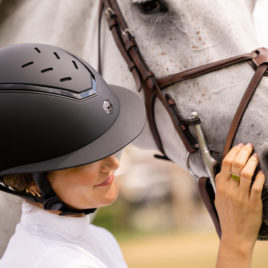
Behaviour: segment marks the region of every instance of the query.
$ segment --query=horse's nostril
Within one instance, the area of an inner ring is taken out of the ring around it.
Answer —
[[[266,143],[257,151],[259,151],[258,154],[261,168],[266,175],[268,174],[268,143]]]
[[[264,222],[268,225],[268,185],[267,181],[268,167],[268,143],[264,143],[259,150],[259,157],[261,169],[262,169],[266,176],[266,180],[262,194],[263,208],[263,218]]]
[[[263,191],[262,194],[263,210],[263,219],[268,226],[268,185],[264,185]]]

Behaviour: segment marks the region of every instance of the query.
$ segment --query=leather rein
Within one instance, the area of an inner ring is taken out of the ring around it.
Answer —
[[[198,143],[191,133],[189,127],[194,125],[200,123],[199,118],[191,119],[184,119],[180,114],[178,110],[174,99],[169,94],[163,93],[163,89],[174,84],[185,80],[194,78],[239,63],[247,62],[251,65],[255,72],[243,96],[234,116],[227,136],[223,154],[224,157],[231,147],[241,120],[246,109],[259,83],[264,75],[268,75],[268,49],[264,48],[257,49],[252,52],[229,58],[204,65],[181,72],[173,74],[160,78],[156,78],[146,64],[141,54],[138,46],[133,35],[128,27],[119,7],[116,0],[100,0],[99,17],[99,26],[98,39],[99,53],[98,58],[99,66],[99,72],[101,72],[100,37],[101,21],[103,12],[105,14],[109,28],[113,36],[114,40],[124,59],[128,66],[129,71],[131,72],[135,81],[138,92],[143,88],[148,122],[155,141],[158,148],[162,153],[158,158],[169,159],[165,152],[156,124],[154,111],[155,101],[157,97],[168,113],[176,131],[181,139],[188,153],[191,154],[197,151],[199,147]]]

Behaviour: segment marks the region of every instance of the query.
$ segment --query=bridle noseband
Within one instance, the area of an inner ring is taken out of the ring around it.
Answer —
[[[180,137],[185,147],[189,154],[196,152],[200,146],[189,130],[189,126],[193,125],[200,124],[200,120],[198,117],[190,119],[184,119],[180,114],[174,100],[169,94],[163,93],[163,89],[176,83],[203,75],[238,63],[247,62],[251,65],[255,72],[244,94],[233,119],[227,136],[223,154],[224,157],[231,147],[241,120],[246,109],[260,81],[264,75],[268,75],[268,50],[265,48],[260,48],[248,53],[211,63],[160,78],[156,78],[146,64],[141,54],[138,46],[133,35],[129,29],[116,0],[100,0],[99,17],[99,71],[101,71],[100,46],[100,31],[102,14],[105,13],[109,29],[112,33],[113,37],[120,52],[128,66],[129,70],[132,74],[138,90],[143,89],[144,94],[147,117],[153,137],[159,150],[162,152],[163,156],[159,156],[160,158],[169,159],[165,152],[162,141],[157,128],[155,120],[154,108],[156,97],[162,103],[169,115],[176,131]]]

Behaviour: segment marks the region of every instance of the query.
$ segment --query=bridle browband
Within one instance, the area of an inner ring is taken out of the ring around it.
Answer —
[[[99,21],[98,44],[99,48],[98,53],[99,71],[101,72],[100,38],[101,20],[103,12],[105,13],[108,25],[116,44],[128,66],[129,70],[132,74],[138,90],[143,89],[148,122],[153,136],[157,146],[164,156],[160,158],[169,159],[166,155],[160,135],[155,122],[154,107],[156,98],[158,98],[170,116],[171,120],[187,151],[191,154],[197,151],[198,147],[197,143],[189,130],[189,126],[196,123],[192,120],[185,120],[179,113],[174,99],[168,94],[164,94],[162,90],[167,87],[179,82],[206,74],[238,63],[247,62],[251,65],[255,72],[247,88],[237,109],[228,133],[224,149],[223,156],[230,150],[242,117],[260,81],[264,75],[268,75],[268,50],[265,48],[260,48],[248,53],[211,63],[160,78],[156,78],[146,64],[141,54],[134,37],[129,29],[116,0],[100,0],[99,15]]]

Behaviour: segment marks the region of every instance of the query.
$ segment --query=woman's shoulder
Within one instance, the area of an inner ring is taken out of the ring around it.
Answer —
[[[115,258],[117,262],[121,264],[116,267],[128,267],[125,263],[124,257],[123,257],[120,246],[113,234],[108,230],[102,227],[96,226],[90,223],[89,228],[89,233],[90,237],[88,237],[88,240],[90,240],[90,243],[94,242],[94,249],[99,248],[99,252],[102,248],[102,257],[107,256],[111,257],[111,252],[114,260]]]
[[[95,233],[95,234],[107,237],[109,239],[115,239],[113,234],[108,230],[107,229],[100,226],[95,225],[91,223],[90,225],[89,223],[89,232],[91,233]]]
[[[91,253],[81,247],[74,244],[61,244],[48,249],[41,255],[33,266],[33,267],[38,268],[48,268],[46,267],[55,268],[61,267],[64,268],[77,268],[81,267],[86,268],[107,268],[107,266],[105,265]]]
[[[89,224],[88,232],[86,232],[83,241],[77,244],[68,242],[66,243],[58,244],[46,250],[46,252],[39,259],[34,267],[37,268],[45,268],[49,267],[54,268],[58,267],[67,268],[98,268],[119,267],[126,268],[127,266],[122,255],[120,247],[115,238],[107,229],[97,226]]]
[[[94,225],[95,224],[90,224],[89,227],[89,234],[91,238],[94,237],[95,237],[96,240],[100,240],[104,243],[112,244],[114,246],[118,246],[119,248],[119,245],[116,239],[112,233],[108,230],[102,227]]]
[[[57,267],[66,268],[107,268],[107,266],[105,265],[91,253],[79,246],[74,244],[63,243],[52,246],[45,248],[39,248],[32,257],[30,252],[25,254],[24,259],[22,254],[18,253],[18,258],[9,258],[8,254],[4,255],[4,256],[0,261],[0,268],[12,267],[31,268],[59,268]]]

